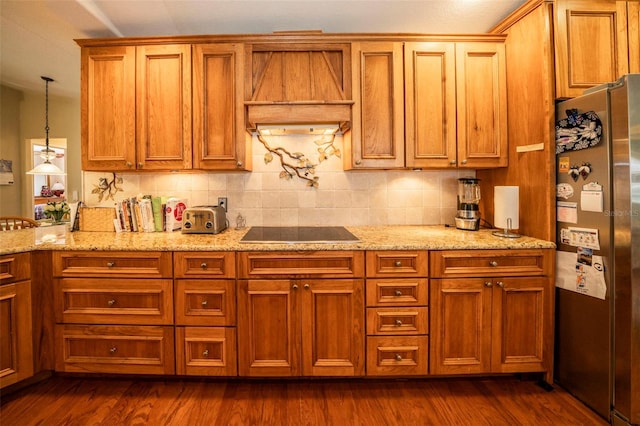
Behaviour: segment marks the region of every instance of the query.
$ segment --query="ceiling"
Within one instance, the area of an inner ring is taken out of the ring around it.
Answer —
[[[523,0],[258,0],[0,0],[0,83],[20,90],[35,91],[44,90],[43,75],[53,78],[55,82],[49,85],[50,94],[60,96],[79,97],[80,83],[80,49],[73,39],[84,38],[217,34],[261,34],[284,30],[321,30],[327,33],[342,32],[393,32],[397,33],[468,34],[486,32],[526,1]]]

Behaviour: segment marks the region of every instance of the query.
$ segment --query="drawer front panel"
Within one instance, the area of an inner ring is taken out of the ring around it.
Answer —
[[[426,251],[368,251],[366,254],[366,261],[367,277],[406,277],[419,276],[426,277],[428,273],[428,257]]]
[[[164,327],[148,326],[144,327],[126,326],[100,326],[56,325],[56,371],[73,372],[117,373],[138,374],[175,374],[174,343],[173,339],[174,331],[170,326]]]
[[[364,252],[354,251],[328,251],[307,253],[289,252],[244,252],[238,253],[239,259],[239,266],[241,278],[276,277],[296,277],[300,278],[309,277],[317,277],[321,278],[338,277],[343,278],[364,276]]]
[[[367,339],[367,376],[397,376],[420,375],[427,375],[428,357],[428,336],[407,336],[389,337],[369,336]]]
[[[77,278],[54,279],[56,289],[54,297],[56,322],[61,323],[118,324],[146,324],[150,325],[173,324],[173,296],[172,279],[138,279],[126,281],[120,280],[92,278],[81,279]]]
[[[431,277],[463,277],[532,276],[551,275],[554,267],[554,249],[542,249],[538,250],[469,250],[447,251],[430,251]]]
[[[236,325],[236,289],[234,280],[176,280],[176,325],[230,326]]]
[[[236,345],[236,328],[224,327],[176,327],[176,373],[180,375],[219,376],[237,376],[237,366],[235,353]]]
[[[26,280],[30,278],[30,253],[19,253],[16,254],[0,256],[0,284],[6,284]]]
[[[386,279],[367,279],[366,286],[366,302],[367,306],[405,306],[428,305],[428,279],[424,278],[415,279],[409,278],[399,278],[397,279],[390,278]]]
[[[174,269],[176,278],[235,278],[235,253],[231,252],[217,252],[213,253],[191,252],[174,252]]]
[[[382,335],[426,334],[428,333],[428,308],[424,307],[418,307],[414,308],[367,308],[367,334]]]
[[[54,276],[60,277],[101,277],[172,278],[173,272],[171,252],[117,252],[65,251],[65,252],[53,252]]]

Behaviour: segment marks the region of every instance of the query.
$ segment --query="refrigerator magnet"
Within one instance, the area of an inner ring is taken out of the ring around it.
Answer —
[[[573,187],[569,184],[565,183],[561,183],[556,185],[556,194],[557,198],[568,199],[572,197],[574,193]]]
[[[593,182],[583,186],[583,190],[581,192],[581,211],[598,212],[604,212],[603,203],[603,196],[602,185]]]

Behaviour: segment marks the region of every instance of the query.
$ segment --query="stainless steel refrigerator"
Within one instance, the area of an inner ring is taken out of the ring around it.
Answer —
[[[630,74],[615,82],[591,89],[582,96],[556,104],[557,227],[555,370],[555,381],[614,425],[640,424],[640,74]]]

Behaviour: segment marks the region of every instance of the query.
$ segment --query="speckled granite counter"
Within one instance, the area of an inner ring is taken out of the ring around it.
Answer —
[[[152,251],[230,251],[327,250],[402,250],[423,249],[427,250],[460,249],[512,249],[555,248],[554,243],[524,236],[516,239],[510,239],[493,236],[490,230],[470,231],[463,231],[442,226],[348,226],[347,229],[360,239],[358,243],[335,244],[302,243],[290,244],[249,244],[239,242],[249,228],[241,230],[229,229],[217,235],[186,235],[179,232],[167,233],[64,232],[56,243],[40,243],[36,232],[42,233],[43,229],[30,229],[6,232],[0,232],[0,254],[7,254],[37,250],[104,250],[121,251],[125,250]]]

